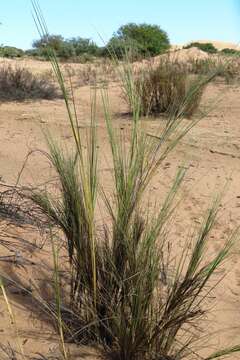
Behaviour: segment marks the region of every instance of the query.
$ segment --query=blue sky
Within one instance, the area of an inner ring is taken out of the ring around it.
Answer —
[[[65,37],[71,37],[76,36],[89,37],[101,44],[98,33],[107,41],[113,33],[121,25],[129,22],[159,24],[169,35],[172,44],[181,44],[194,40],[207,39],[234,42],[240,42],[240,0],[38,0],[45,16],[50,32],[56,34],[61,34]],[[31,48],[32,40],[38,38],[37,32],[31,14],[31,0],[1,0],[0,9],[0,43],[25,48]]]

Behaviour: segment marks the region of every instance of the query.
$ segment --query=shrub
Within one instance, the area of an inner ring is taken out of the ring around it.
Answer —
[[[235,49],[229,48],[225,48],[221,50],[221,53],[225,55],[236,55],[240,56],[240,51]]]
[[[205,82],[190,76],[187,66],[177,62],[173,62],[164,59],[160,61],[158,65],[145,67],[136,73],[135,76],[134,84],[139,97],[140,105],[140,110],[142,115],[155,115],[164,114],[166,115],[182,113],[185,117],[190,117],[195,113],[199,106],[203,91],[205,87]],[[123,87],[124,97],[127,101],[131,109],[132,108],[131,99],[125,86]],[[196,91],[192,95],[192,88],[195,87]],[[189,101],[186,100],[190,97]]]
[[[79,56],[74,56],[76,57],[72,58],[72,61],[75,62],[83,64],[90,63],[94,62],[95,58],[93,55],[87,53],[83,53],[83,54]]]
[[[5,46],[1,47],[0,48],[0,56],[4,57],[9,58],[21,57],[24,56],[24,51],[15,47]]]
[[[196,47],[203,51],[204,51],[208,53],[217,53],[218,50],[216,49],[212,43],[205,43],[193,42],[188,45],[184,47],[185,49],[193,47]]]
[[[41,53],[42,54],[40,49],[29,49],[25,51],[25,55],[27,56],[34,57],[41,57]]]
[[[10,65],[6,66],[4,65],[0,67],[0,100],[14,100],[37,99],[53,99],[59,97],[59,93],[53,83],[49,81],[44,77],[34,75],[26,69],[18,67],[14,67]]]
[[[144,57],[147,56],[154,56],[169,50],[170,44],[167,33],[160,28],[160,27],[156,25],[142,24],[129,23],[120,27],[117,32],[110,40],[107,47],[115,49],[119,57],[123,57],[123,54],[125,54],[125,49],[130,46],[140,55]]]

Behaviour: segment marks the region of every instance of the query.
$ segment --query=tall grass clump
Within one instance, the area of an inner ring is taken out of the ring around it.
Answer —
[[[89,132],[84,133],[80,132],[74,102],[68,96],[60,67],[52,49],[48,47],[48,54],[62,90],[75,143],[75,151],[66,153],[48,135],[49,154],[47,155],[57,174],[59,194],[54,196],[50,191],[40,191],[32,190],[30,198],[51,222],[61,230],[68,255],[67,274],[60,282],[59,264],[55,269],[56,275],[57,300],[55,306],[51,305],[52,311],[64,330],[63,338],[80,343],[100,343],[115,359],[124,360],[157,359],[179,359],[192,356],[194,352],[194,345],[199,335],[196,325],[203,317],[205,313],[204,305],[213,287],[212,276],[227,257],[236,236],[231,237],[217,254],[209,258],[207,252],[207,242],[218,212],[218,200],[215,201],[208,211],[195,238],[187,241],[183,249],[179,249],[179,255],[171,251],[171,242],[168,236],[169,228],[172,223],[178,190],[184,178],[185,170],[180,168],[165,199],[154,214],[145,208],[144,196],[149,183],[167,155],[173,150],[180,140],[194,125],[197,121],[182,122],[183,112],[189,98],[185,99],[180,110],[169,118],[158,139],[148,137],[141,126],[140,116],[141,110],[141,99],[130,74],[129,67],[125,66],[123,75],[133,107],[132,123],[129,143],[125,142],[124,137],[118,132],[113,124],[109,108],[107,91],[101,91],[108,139],[111,152],[113,175],[113,190],[109,195],[99,178],[96,123],[96,94],[93,95],[92,108],[92,123]],[[38,5],[34,3],[36,21],[43,35],[47,36],[47,30]],[[96,209],[98,202],[109,219],[96,228]],[[239,350],[238,346],[209,355],[211,359]],[[60,299],[60,292],[65,292],[65,297]]]
[[[177,114],[181,111],[185,117],[189,118],[197,112],[204,89],[211,79],[212,78],[208,76],[204,78],[199,76],[197,77],[190,74],[188,65],[164,58],[159,60],[158,64],[152,64],[150,63],[138,70],[133,72],[133,76],[134,86],[139,98],[140,104],[140,111],[142,115],[171,115],[178,116]],[[131,98],[129,96],[128,89],[123,82],[123,88],[124,96],[132,112]]]
[[[5,101],[9,101],[16,100],[20,101],[30,99],[53,99],[59,97],[59,93],[55,85],[43,76],[39,75],[35,75],[31,73],[28,69],[20,67],[16,67],[9,65],[2,65],[0,68],[0,100]]]

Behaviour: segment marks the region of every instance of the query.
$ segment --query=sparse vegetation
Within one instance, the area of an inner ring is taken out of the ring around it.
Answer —
[[[16,100],[20,101],[30,99],[52,99],[56,98],[60,96],[58,91],[55,85],[43,76],[34,75],[29,71],[25,68],[20,67],[16,67],[9,65],[2,65],[0,68],[0,101],[9,101]]]
[[[225,55],[231,55],[240,56],[240,51],[235,49],[229,48],[225,48],[221,50],[221,53]]]
[[[223,57],[217,57],[215,58],[203,60],[199,59],[189,61],[189,68],[191,73],[196,74],[206,75],[208,74],[215,73],[216,77],[220,77],[224,79],[225,79],[226,83],[230,83],[239,78],[239,75],[240,63],[238,58],[226,59],[221,58]]]
[[[217,53],[217,50],[212,43],[205,43],[193,42],[184,47],[186,49],[193,47],[196,47],[203,51],[204,51],[211,54]]]

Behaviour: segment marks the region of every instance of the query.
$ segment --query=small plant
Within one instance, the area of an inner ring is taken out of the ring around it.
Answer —
[[[25,68],[20,67],[16,67],[9,65],[2,65],[0,68],[0,100],[5,101],[16,100],[20,101],[28,99],[53,99],[59,97],[59,93],[55,85],[46,78],[44,77],[33,75],[30,71]]]

